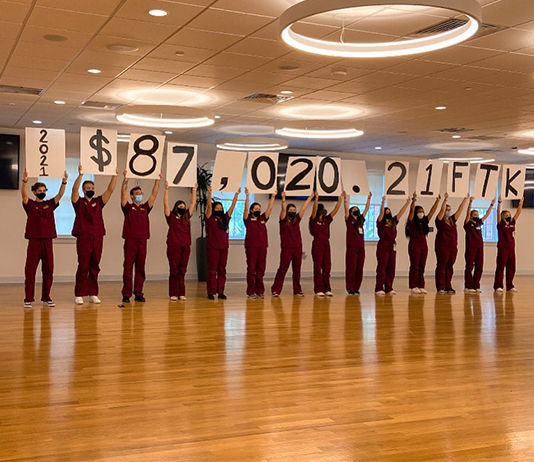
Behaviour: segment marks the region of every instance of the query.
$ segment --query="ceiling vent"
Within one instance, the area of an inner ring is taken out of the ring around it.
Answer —
[[[480,135],[476,136],[471,136],[467,138],[471,140],[482,141],[490,141],[495,140],[502,139],[505,137],[499,136],[483,135]]]
[[[415,32],[409,35],[420,37],[433,34],[437,34],[447,32],[467,24],[467,19],[451,18]],[[471,40],[492,34],[508,28],[485,23],[482,23],[478,31],[471,39]]]
[[[292,96],[280,95],[267,94],[259,93],[255,93],[245,97],[240,100],[243,101],[256,102],[258,103],[275,105],[276,104],[283,103],[292,99]]]
[[[471,129],[463,127],[449,127],[451,128],[446,128],[435,130],[442,133],[464,133],[469,132],[474,130],[472,129]]]
[[[97,101],[93,101],[89,100],[90,101],[84,101],[82,104],[83,108],[84,107],[109,110],[115,110],[121,106],[121,104],[116,104]]]
[[[19,94],[39,96],[43,91],[43,89],[24,87],[4,85],[0,85],[0,93],[11,94]]]

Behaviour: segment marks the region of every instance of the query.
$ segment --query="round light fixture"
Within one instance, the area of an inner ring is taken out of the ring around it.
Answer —
[[[168,135],[172,135],[174,133],[171,131],[165,131],[164,133]]]
[[[374,150],[382,150],[382,147],[378,146],[374,148],[376,149]]]
[[[42,124],[42,121],[38,120],[33,120],[32,123],[35,124],[39,125]]]
[[[210,112],[195,108],[164,105],[139,105],[137,106],[124,106],[116,111],[116,118],[121,122],[138,126],[158,128],[172,128],[183,129],[205,127],[214,124],[215,118]]]
[[[528,155],[534,155],[534,147],[530,147],[532,148],[519,149],[518,152],[519,154]]]
[[[110,44],[106,46],[107,49],[111,51],[118,52],[135,52],[139,50],[139,48],[134,46],[133,46],[117,43],[113,44]]]
[[[176,51],[175,54],[175,56],[180,57],[181,57],[185,56],[185,52],[183,51]]]
[[[460,139],[461,137],[461,135],[453,135],[452,138],[455,139]]]
[[[43,35],[43,38],[48,41],[55,42],[64,42],[69,40],[70,39],[66,36],[53,34],[45,34],[47,35]]]
[[[149,13],[151,16],[158,17],[164,17],[168,15],[168,12],[164,10],[160,9],[152,9],[154,10],[150,10]]]
[[[477,0],[304,0],[292,6],[283,13],[280,19],[280,30],[281,38],[289,45],[304,52],[336,57],[363,58],[405,56],[438,50],[458,44],[473,36],[478,30],[481,24],[482,9]],[[296,33],[292,28],[297,22],[322,14],[352,8],[390,6],[396,5],[430,7],[443,9],[465,15],[467,19],[466,23],[452,30],[432,35],[427,37],[389,42],[367,43],[354,43],[338,42],[316,39]]]
[[[275,131],[278,135],[298,138],[319,139],[335,139],[350,138],[362,136],[364,132],[346,123],[334,122],[330,120],[307,120],[303,121],[281,122],[275,127]]]
[[[448,109],[444,106],[438,106],[436,107],[435,108],[435,109],[440,111]]]
[[[237,138],[224,138],[217,141],[217,148],[219,149],[235,151],[280,151],[288,148],[289,146],[288,142],[282,139],[277,138],[255,137],[239,137]]]
[[[88,71],[86,72],[93,74],[100,74],[102,71],[98,69],[88,69]]]
[[[59,100],[57,100],[53,102],[57,105],[64,105],[66,104],[65,101]]]
[[[219,115],[215,115],[214,117],[215,119],[219,119],[222,117]]]
[[[286,95],[290,95],[293,94],[293,91],[289,90],[284,90],[280,91],[280,94]]]

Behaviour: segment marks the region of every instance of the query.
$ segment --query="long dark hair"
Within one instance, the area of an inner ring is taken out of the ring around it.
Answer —
[[[323,213],[321,212],[325,211],[325,209],[324,204],[320,203],[319,205],[318,203],[315,220],[322,221],[320,222],[324,221],[323,218]],[[314,235],[313,234],[313,228],[312,221],[315,221],[311,219],[310,218],[309,224],[309,228],[310,234]],[[324,214],[325,216],[327,215],[325,214]]]
[[[220,220],[216,220],[218,221],[219,228],[224,231],[227,231],[229,227],[229,223],[227,219],[226,215],[224,212],[224,208],[222,203],[217,201],[212,203],[212,210],[213,210],[212,214],[216,211],[214,210],[217,205],[220,205],[223,211],[223,214]]]
[[[361,213],[356,217],[353,216],[353,210],[357,209],[359,212],[359,207],[355,206],[354,206],[349,209],[349,217],[355,221],[357,223],[355,224],[362,225],[364,222],[364,218],[362,214]]]
[[[187,221],[190,225],[190,216],[189,211],[187,208],[187,206],[184,201],[180,200],[179,200],[174,204],[173,211],[176,215],[178,213],[176,212],[179,207],[179,205],[183,204],[185,207],[186,212],[183,216]]]
[[[416,206],[414,209],[414,216],[412,220],[416,225],[417,229],[422,232],[423,232],[424,235],[428,235],[430,231],[429,227],[428,220],[422,221],[424,220],[419,219],[417,215],[419,211],[423,211],[423,207],[421,206]],[[410,234],[409,225],[410,220],[407,220],[405,230],[406,237],[410,238]]]

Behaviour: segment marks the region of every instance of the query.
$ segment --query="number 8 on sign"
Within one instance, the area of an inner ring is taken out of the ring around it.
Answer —
[[[127,163],[128,178],[151,179],[158,179],[161,171],[163,154],[165,143],[165,137],[148,134],[142,135],[132,134],[129,145]]]

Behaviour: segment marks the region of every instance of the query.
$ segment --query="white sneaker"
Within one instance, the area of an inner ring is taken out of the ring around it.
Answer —
[[[475,289],[471,289],[465,288],[464,291],[466,293],[476,293],[476,290]]]
[[[280,296],[278,293],[273,292],[272,294],[273,295],[271,296],[276,298]]]
[[[294,295],[299,298],[303,298],[305,295],[303,293],[299,293]]]
[[[93,304],[101,304],[101,300],[96,295],[92,295],[90,296],[89,297],[89,302]]]
[[[186,301],[187,300],[186,296],[181,296],[178,298],[182,301]]]
[[[324,294],[329,297],[333,297],[334,294],[330,291],[328,291]]]
[[[395,295],[398,293],[396,291],[392,290],[391,291],[387,293],[390,295]]]
[[[23,305],[23,307],[27,309],[32,308],[32,303],[30,302],[24,302]]]
[[[446,291],[444,290],[439,290],[438,293],[441,294],[446,294]]]
[[[386,294],[385,291],[381,290],[380,291],[376,291],[375,294],[376,295],[382,296]]]
[[[503,288],[498,288],[494,290],[496,291],[494,292],[498,293],[502,293],[504,292]]]
[[[426,294],[428,293],[426,289],[422,288],[419,289],[421,294]]]
[[[476,293],[480,293],[483,291],[480,289],[481,288],[475,290]]]
[[[509,288],[508,292],[518,292],[518,290],[514,287],[510,289]]]
[[[418,288],[412,288],[411,291],[412,294],[420,294],[422,293],[420,289]]]
[[[78,305],[82,305],[84,304],[84,300],[83,297],[75,297],[75,304]]]
[[[324,297],[325,295],[325,293],[321,292],[319,292],[315,294],[317,297]]]
[[[56,306],[54,302],[51,300],[50,300],[46,302],[43,302],[43,306],[50,307],[54,307]]]
[[[171,296],[170,299],[170,301],[178,301],[179,298],[176,296]]]

